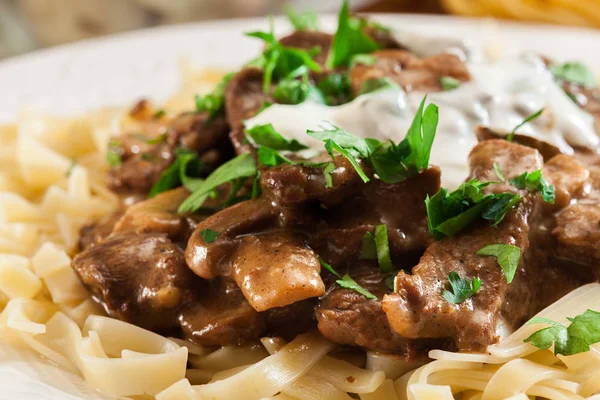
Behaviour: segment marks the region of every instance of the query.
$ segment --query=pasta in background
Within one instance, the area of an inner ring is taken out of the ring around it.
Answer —
[[[368,355],[367,366],[381,371],[366,369],[328,355],[335,345],[316,333],[307,333],[288,343],[274,337],[247,347],[207,347],[164,337],[129,324],[106,317],[103,310],[93,301],[72,270],[70,265],[81,225],[106,215],[117,207],[118,200],[105,186],[105,151],[109,139],[113,134],[131,129],[133,123],[121,110],[105,110],[72,120],[56,119],[24,112],[15,125],[0,128],[0,323],[0,341],[33,350],[65,370],[83,377],[90,386],[104,394],[117,397],[149,395],[161,400],[246,399],[302,400],[309,399],[348,400],[351,392],[362,400],[451,399],[456,396],[466,400],[528,399],[535,396],[557,399],[600,398],[600,345],[593,346],[591,351],[570,357],[554,356],[551,349],[540,350],[522,341],[540,326],[525,326],[489,350],[487,355],[431,351],[430,356],[434,361],[408,373],[419,365],[408,365],[373,354]],[[600,310],[600,284],[590,284],[571,293],[538,315],[561,322],[588,309]],[[168,103],[173,111],[188,106],[180,96]],[[207,82],[194,76],[195,91]],[[219,74],[211,72],[208,81],[214,81]]]

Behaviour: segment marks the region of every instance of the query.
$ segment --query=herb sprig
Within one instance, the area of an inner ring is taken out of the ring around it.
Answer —
[[[321,258],[319,258],[321,265],[334,275],[339,278],[336,282],[339,286],[353,290],[367,298],[374,300],[378,298],[366,289],[361,286],[353,279],[346,273],[343,277]]]
[[[492,256],[496,258],[498,263],[506,277],[507,283],[511,283],[514,277],[516,271],[519,264],[521,251],[520,248],[512,245],[502,244],[492,244],[479,249],[476,254],[486,256]]]
[[[387,228],[385,224],[375,226],[374,235],[370,232],[366,232],[363,238],[362,245],[359,257],[360,259],[377,260],[380,268],[383,272],[390,272],[394,270],[390,255],[388,236],[387,232]]]
[[[555,186],[547,184],[542,175],[542,170],[537,170],[533,172],[526,172],[516,177],[510,179],[509,182],[514,186],[520,189],[526,189],[539,192],[543,200],[548,203],[554,203],[555,197]]]
[[[313,10],[309,10],[304,12],[299,12],[290,7],[286,7],[285,12],[290,22],[293,26],[296,31],[315,31],[319,29],[318,18],[317,14]]]
[[[481,285],[481,281],[478,277],[474,277],[470,282],[467,278],[460,278],[457,272],[451,271],[448,276],[448,280],[450,285],[451,291],[447,290],[444,290],[442,295],[450,304],[458,304],[475,295],[478,291]]]
[[[210,119],[213,119],[224,110],[224,102],[225,88],[234,75],[234,73],[230,73],[225,75],[212,92],[203,96],[197,94],[194,99],[197,112],[208,112]]]
[[[567,328],[562,324],[546,318],[535,317],[529,321],[526,325],[541,324],[547,324],[552,325],[534,333],[523,341],[541,349],[549,349],[554,343],[554,355],[560,354],[567,356],[581,353],[589,351],[591,345],[600,342],[600,312],[589,310],[573,318],[567,318],[571,323]]]

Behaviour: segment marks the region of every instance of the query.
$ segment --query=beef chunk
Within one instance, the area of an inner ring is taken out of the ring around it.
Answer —
[[[258,338],[264,333],[266,325],[263,316],[254,310],[244,297],[240,289],[230,278],[218,278],[213,280],[201,282],[200,290],[195,291],[188,304],[179,314],[179,319],[184,337],[196,343],[208,345],[236,345],[243,344]]]
[[[207,113],[184,113],[168,122],[162,122],[152,121],[143,127],[154,126],[154,128],[147,128],[143,135],[138,133],[124,135],[117,140],[114,146],[121,159],[121,164],[112,168],[109,173],[109,186],[115,191],[122,194],[147,194],[160,177],[162,173],[175,159],[175,149],[181,147],[198,152],[205,168],[204,173],[208,174],[214,168],[230,158],[233,153],[231,146],[227,139],[229,129],[224,117],[220,116],[210,119]],[[155,127],[158,123],[163,124],[159,130]]]
[[[408,338],[453,338],[460,350],[481,350],[496,341],[496,328],[507,286],[506,279],[495,258],[476,255],[476,251],[488,245],[501,243],[518,246],[523,253],[529,246],[528,233],[528,222],[533,206],[533,195],[521,191],[523,198],[516,207],[508,212],[504,220],[496,227],[486,221],[476,223],[457,235],[432,243],[410,275],[401,271],[395,279],[395,293],[384,296],[383,306],[393,331]],[[536,150],[504,141],[490,140],[478,144],[471,153],[470,162],[473,177],[485,182],[495,175],[493,164],[498,163],[507,178],[516,176],[525,171],[534,171],[542,166],[541,156]],[[482,282],[481,288],[476,295],[456,305],[448,302],[441,296],[446,287],[448,274],[455,270],[461,277],[472,278],[478,276]],[[498,190],[516,192],[508,183],[504,185],[493,185],[489,187]]]
[[[370,350],[393,354],[400,354],[408,359],[424,357],[427,349],[439,344],[439,341],[432,340],[428,341],[424,340],[418,341],[408,339],[397,334],[391,329],[386,316],[383,310],[381,301],[368,299],[355,291],[343,288],[332,282],[327,292],[322,298],[315,312],[317,318],[319,331],[326,337],[337,343],[354,346],[360,346]],[[353,266],[351,272],[352,277],[363,287],[379,298],[391,291],[387,286],[385,281],[389,274],[382,273],[377,266],[364,262]]]
[[[161,234],[149,233],[147,234],[123,234],[115,235],[79,254],[73,259],[73,267],[82,281],[103,304],[110,316],[126,321],[150,330],[164,330],[177,326],[175,311],[183,301],[185,292],[193,283],[200,281],[186,266],[183,251]]]
[[[232,77],[225,89],[225,111],[228,122],[231,128],[230,138],[237,153],[244,153],[251,152],[253,148],[247,141],[243,129],[243,121],[250,118],[256,114],[270,98],[263,90],[263,73],[261,69],[250,67],[246,67]]]
[[[80,235],[78,243],[78,248],[80,252],[90,247],[103,240],[111,234],[115,225],[123,215],[123,210],[119,210],[108,215],[94,223],[88,224],[83,226],[80,231]]]
[[[320,255],[336,266],[357,259],[365,232],[373,232],[377,225],[386,224],[392,257],[399,259],[406,258],[407,254],[421,253],[430,242],[431,236],[428,231],[427,218],[424,201],[427,195],[433,196],[440,188],[440,170],[435,166],[414,177],[396,184],[387,184],[377,180],[359,186],[359,190],[338,206],[330,208],[324,217],[311,243]]]
[[[556,155],[560,154],[560,150],[556,147],[548,143],[535,138],[517,133],[514,135],[513,142],[519,144],[537,149],[541,154],[546,162],[551,159]],[[477,126],[475,130],[476,135],[479,141],[494,139],[506,139],[510,132],[502,132],[493,130],[487,127]]]
[[[359,93],[364,82],[371,79],[380,78],[390,78],[407,91],[413,90],[434,91],[439,91],[443,89],[440,82],[440,78],[446,76],[452,77],[462,81],[470,81],[470,75],[464,63],[455,55],[446,53],[422,59],[405,50],[381,50],[371,54],[377,59],[373,65],[356,64],[350,71],[352,90],[355,95]]]

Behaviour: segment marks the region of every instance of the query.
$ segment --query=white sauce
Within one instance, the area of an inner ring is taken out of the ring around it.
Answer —
[[[439,105],[439,124],[431,155],[431,163],[442,168],[442,186],[455,190],[468,175],[468,155],[477,141],[474,131],[475,125],[484,125],[497,130],[510,131],[527,117],[543,107],[544,111],[541,116],[519,129],[519,133],[532,136],[554,145],[567,154],[573,154],[572,145],[593,147],[598,145],[599,139],[595,133],[593,117],[578,108],[554,81],[537,57],[515,57],[502,59],[495,62],[483,61],[477,52],[478,57],[470,57],[467,64],[473,80],[453,91],[428,93],[428,101]],[[359,137],[372,137],[384,141],[391,139],[397,142],[403,139],[425,93],[415,92],[407,93],[397,89],[388,89],[361,96],[344,105],[331,107],[308,101],[298,105],[273,105],[246,122],[247,127],[271,123],[278,132],[290,139],[294,138],[315,150],[323,150],[323,143],[306,135],[306,129],[318,130],[325,120]],[[452,42],[452,52],[467,49]],[[422,43],[424,48],[431,41],[421,40],[412,43]],[[465,51],[464,56],[474,53]]]

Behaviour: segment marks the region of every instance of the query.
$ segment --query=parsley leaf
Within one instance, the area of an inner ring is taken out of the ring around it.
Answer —
[[[312,30],[315,31],[319,29],[318,22],[317,14],[313,10],[309,10],[304,12],[298,12],[290,7],[286,7],[285,12],[294,28],[298,31]]]
[[[563,64],[558,64],[550,65],[549,69],[556,79],[560,81],[567,81],[589,87],[596,87],[597,83],[596,79],[592,71],[582,64],[577,62],[570,62]]]
[[[366,232],[363,237],[362,244],[359,256],[359,259],[368,260],[373,260],[377,259],[377,249],[374,236],[371,232]]]
[[[364,33],[363,28],[367,26],[367,22],[359,18],[350,16],[348,0],[344,0],[338,18],[338,27],[329,52],[326,64],[328,68],[333,69],[342,66],[347,66],[356,54],[367,54],[380,49],[381,45],[376,42],[370,37]]]
[[[219,233],[211,229],[207,228],[207,229],[202,230],[201,229],[200,234],[205,242],[206,244],[211,243],[216,240],[218,234]]]
[[[440,83],[443,89],[443,90],[448,91],[456,89],[461,86],[461,81],[457,79],[450,76],[442,76],[440,79]]]
[[[399,85],[389,78],[386,77],[382,78],[372,78],[364,81],[361,85],[358,96],[365,94],[370,93],[381,90],[393,88],[399,88]]]
[[[336,280],[336,282],[339,286],[353,290],[367,298],[373,300],[377,300],[378,298],[366,289],[361,286],[353,279],[346,273],[341,279]]]
[[[501,169],[498,163],[496,161],[493,165],[496,176],[503,182],[505,182],[505,178],[502,173]]]
[[[377,258],[379,267],[384,272],[390,272],[394,270],[390,255],[386,224],[376,225],[374,235],[370,232],[366,232],[363,239],[359,257],[361,259],[373,260]]]
[[[394,142],[384,143],[372,138],[363,139],[354,136],[342,129],[334,126],[321,131],[308,131],[309,135],[326,143],[326,148],[331,155],[332,153],[328,148],[334,148],[351,161],[365,182],[369,180],[364,173],[356,163],[355,158],[361,158],[370,162],[379,178],[386,183],[397,183],[416,175],[428,167],[431,149],[434,140],[438,122],[438,107],[432,103],[423,111],[426,98],[424,98],[404,139],[397,146]],[[335,145],[346,151],[347,155],[338,150]]]
[[[382,224],[375,227],[375,239],[377,254],[378,263],[380,268],[383,272],[390,272],[394,270],[392,263],[390,255],[388,238],[386,225]]]
[[[156,144],[160,143],[167,142],[168,138],[168,134],[164,133],[153,138],[147,139],[146,142],[148,144]]]
[[[389,289],[393,291],[395,290],[395,279],[396,275],[394,274],[393,274],[386,277],[385,282]]]
[[[290,104],[292,105],[299,104],[310,98],[319,103],[325,103],[323,96],[317,89],[306,80],[300,80],[292,78],[284,79],[279,82],[274,89],[272,95],[275,101],[280,104]]]
[[[337,143],[330,139],[325,140],[325,148],[332,158],[334,157],[334,151],[337,151],[339,153],[349,161],[363,181],[366,183],[370,181],[369,177],[367,176],[358,163],[355,156],[354,156],[347,151]]]
[[[352,99],[352,93],[349,75],[346,73],[336,72],[332,72],[317,82],[316,88],[320,92],[324,99],[325,104],[330,105],[334,105],[344,103]]]
[[[353,290],[360,294],[369,299],[377,300],[377,297],[361,286],[355,281],[346,273],[343,277],[328,264],[320,257],[319,258],[321,265],[334,275],[339,278],[336,282],[339,286]]]
[[[245,35],[263,40],[266,44],[266,48],[261,56],[255,60],[251,61],[251,65],[262,68],[264,72],[263,85],[263,91],[268,94],[273,80],[281,80],[290,77],[298,76],[299,72],[309,70],[320,72],[321,68],[313,58],[314,53],[320,50],[316,49],[312,53],[301,49],[283,46],[276,38],[274,33],[273,23],[271,19],[270,32],[250,32]]]
[[[223,164],[214,171],[206,179],[196,186],[194,192],[179,206],[178,213],[194,212],[201,208],[203,203],[214,189],[223,184],[232,181],[242,178],[254,177],[257,172],[255,161],[251,154],[242,154]]]
[[[166,111],[164,109],[160,109],[156,111],[153,116],[153,119],[160,119],[164,116],[166,115]]]
[[[259,163],[265,166],[270,166],[272,167],[284,164],[294,164],[291,160],[283,155],[279,152],[269,147],[261,146],[258,150],[257,154]]]
[[[507,141],[511,142],[514,138],[516,131],[526,124],[527,123],[538,117],[543,113],[544,109],[543,108],[532,114],[526,118],[512,130],[506,138]]]
[[[484,256],[491,256],[496,257],[497,261],[506,277],[507,283],[511,284],[520,261],[520,248],[512,245],[502,244],[492,244],[479,249],[476,254]]]
[[[476,276],[471,282],[466,278],[461,279],[457,272],[451,271],[448,276],[448,280],[452,291],[444,290],[443,292],[443,296],[449,303],[454,304],[460,303],[476,294],[481,285],[481,280]]]
[[[256,145],[269,147],[274,150],[280,150],[297,151],[309,148],[295,139],[289,140],[284,137],[274,129],[273,125],[269,123],[264,125],[257,125],[251,128],[246,129],[246,133]]]
[[[190,175],[198,175],[202,165],[196,153],[192,151],[184,149],[176,149],[176,160],[165,170],[164,170],[159,179],[152,188],[148,196],[150,198],[160,193],[171,189],[181,185],[183,182],[189,190],[188,183],[202,180],[191,178]]]
[[[548,203],[554,203],[555,197],[555,185],[548,185],[543,178],[541,169],[533,172],[526,172],[516,177],[509,180],[512,185],[520,189],[534,190],[539,191],[543,200]]]
[[[352,57],[352,58],[350,62],[350,68],[351,68],[359,64],[363,65],[370,66],[376,63],[378,59],[374,56],[369,54],[357,54]]]
[[[110,167],[119,167],[122,163],[121,157],[119,149],[119,142],[112,139],[109,143],[106,155],[106,160]]]
[[[552,326],[540,330],[534,333],[523,341],[541,349],[549,349],[554,343],[554,354],[568,355],[572,355],[589,351],[591,345],[600,342],[600,312],[589,310],[573,318],[566,318],[572,323],[567,327],[554,321],[545,318],[535,317],[528,321],[527,325],[544,323]]]
[[[502,221],[508,209],[516,205],[521,198],[518,194],[508,193],[485,195],[481,189],[496,182],[483,183],[474,179],[460,185],[458,189],[450,194],[444,187],[431,197],[427,196],[425,201],[428,218],[429,230],[437,241],[446,236],[453,236],[480,217],[495,221],[495,226]]]
[[[196,95],[194,99],[197,112],[208,112],[210,119],[212,119],[224,110],[224,95],[226,86],[234,75],[233,73],[230,73],[225,75],[212,92],[204,96]]]

